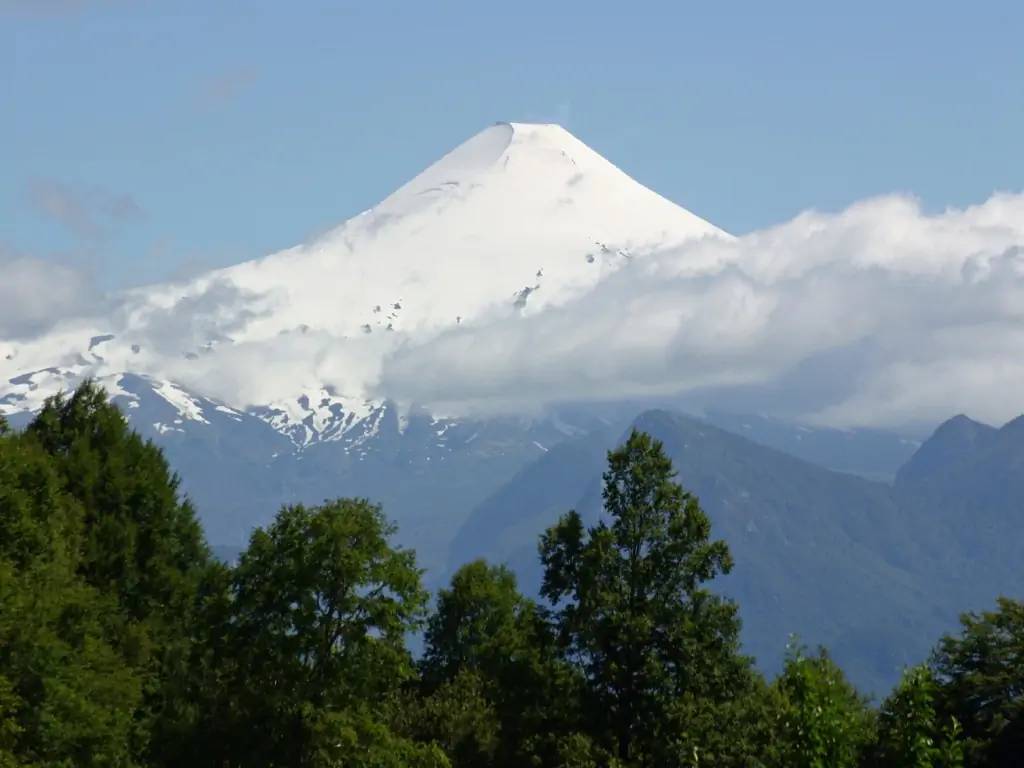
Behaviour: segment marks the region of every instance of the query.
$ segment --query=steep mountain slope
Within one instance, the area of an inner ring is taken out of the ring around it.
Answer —
[[[885,482],[892,482],[897,472],[915,453],[921,445],[921,441],[894,432],[872,429],[839,429],[797,424],[760,415],[717,411],[709,411],[705,418],[716,426],[747,438],[755,442],[784,452],[814,464],[831,469]]]
[[[635,182],[557,125],[496,124],[471,138],[377,205],[310,245],[213,273],[187,287],[186,294],[197,293],[220,278],[254,294],[285,293],[285,299],[271,316],[254,320],[238,338],[260,337],[306,325],[348,334],[393,330],[424,331],[471,320],[497,303],[555,304],[591,286],[625,258],[721,231]]]
[[[283,503],[361,494],[383,504],[435,584],[446,567],[483,554],[512,563],[536,586],[535,536],[560,513],[574,505],[596,517],[604,456],[635,414],[621,404],[554,409],[526,418],[453,418],[389,400],[377,385],[383,359],[405,343],[421,343],[456,326],[523,316],[582,297],[629,261],[691,240],[730,236],[631,179],[556,125],[497,124],[471,138],[373,208],[307,244],[188,280],[127,291],[106,301],[90,315],[64,321],[36,338],[0,339],[0,412],[21,425],[46,397],[90,375],[98,378],[141,432],[161,444],[197,505],[212,543],[237,547]],[[903,663],[917,661],[960,609],[987,606],[996,590],[1020,590],[1023,421],[997,429],[957,422],[926,442],[892,487],[829,471],[695,420],[656,411],[638,422],[666,441],[685,483],[700,495],[737,556],[737,570],[721,587],[740,597],[749,647],[772,666],[790,631],[829,645],[860,682],[878,691],[887,686]],[[719,424],[818,464],[887,478],[915,446],[888,435],[825,431],[723,418]]]
[[[48,397],[90,375],[100,380],[139,430],[162,444],[195,500],[214,544],[237,545],[284,501],[317,501],[341,494],[365,494],[383,503],[427,564],[442,563],[451,533],[474,506],[548,448],[596,423],[590,415],[545,415],[484,421],[419,412],[415,403],[393,403],[375,386],[383,358],[394,349],[452,328],[505,315],[515,317],[580,296],[634,258],[697,238],[730,236],[636,182],[559,126],[503,123],[488,127],[437,161],[379,204],[304,245],[176,283],[134,289],[112,297],[91,315],[65,321],[35,339],[0,339],[0,412],[19,424]]]
[[[1006,582],[1006,573],[1019,573],[1024,549],[1024,417],[1019,417],[998,429],[958,416],[942,424],[897,477],[893,492],[901,507],[918,520],[919,542],[936,557],[945,557],[953,541],[963,556],[959,559],[949,559],[944,571],[973,604],[986,600]]]
[[[448,566],[451,571],[478,557],[512,564],[521,575],[535,575],[536,543],[538,535],[559,516],[578,502],[581,489],[587,487],[602,470],[607,451],[621,431],[603,430],[594,434],[565,441],[526,466],[499,489],[474,509],[471,516],[457,532],[451,545]],[[525,585],[534,592],[539,586],[539,581],[534,577]]]
[[[962,414],[954,417],[941,424],[929,438],[899,472],[896,483],[901,488],[916,487],[920,488],[942,480],[985,453],[991,446],[997,433],[995,428],[975,421]]]
[[[959,611],[987,607],[999,592],[1024,593],[1024,575],[1009,559],[982,565],[961,529],[982,514],[980,507],[966,513],[957,504],[927,503],[908,491],[816,466],[715,427],[704,421],[660,410],[640,415],[634,424],[662,440],[679,473],[680,483],[697,495],[712,518],[715,535],[727,540],[737,561],[735,571],[716,586],[739,600],[746,644],[768,670],[777,668],[789,634],[797,632],[806,643],[825,643],[854,679],[868,690],[884,691],[895,681],[904,665],[922,660],[940,634],[954,628]],[[540,586],[535,540],[541,531],[567,509],[576,508],[592,521],[599,517],[604,452],[623,436],[606,432],[581,438],[539,458],[475,510],[454,542],[449,567],[481,554],[515,568],[530,591]],[[1024,552],[1020,513],[1024,506],[1024,489],[1002,485],[1007,504],[1016,505],[1016,521],[997,515],[990,529],[1005,541],[985,540],[989,560],[1010,547]],[[1024,435],[1006,438],[1013,450],[1000,450],[998,461],[988,453],[980,466],[1010,466],[1024,448]],[[927,440],[909,466],[941,452],[942,446]],[[948,431],[939,430],[940,444]],[[985,516],[997,511],[987,505]]]
[[[300,446],[323,439],[338,440],[376,418],[382,397],[372,392],[383,356],[400,344],[499,314],[530,313],[539,307],[563,303],[589,289],[631,259],[699,237],[729,237],[721,230],[643,187],[558,126],[501,123],[479,132],[377,205],[308,244],[199,276],[191,281],[135,289],[113,298],[101,314],[66,322],[37,339],[0,341],[0,413],[37,409],[43,398],[87,375],[101,377],[115,391],[124,373],[144,374],[159,382],[171,382],[197,397],[212,398],[236,410],[249,410]]]
[[[399,524],[398,541],[414,548],[431,584],[442,575],[450,539],[472,509],[521,468],[565,440],[605,426],[604,420],[581,411],[549,413],[546,417],[443,420],[421,411],[410,412],[402,421],[391,403],[381,404],[376,419],[360,432],[350,431],[342,441],[321,440],[296,451],[290,440],[258,417],[195,398],[188,402],[194,420],[187,421],[163,398],[153,393],[153,382],[134,376],[125,376],[125,393],[113,398],[130,415],[137,430],[161,444],[173,468],[182,476],[183,490],[194,500],[208,538],[214,544],[236,548],[245,542],[253,526],[266,524],[283,503],[316,503],[339,495],[363,496],[383,505],[389,518]]]

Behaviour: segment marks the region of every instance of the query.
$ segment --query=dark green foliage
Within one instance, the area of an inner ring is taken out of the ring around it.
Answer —
[[[960,725],[954,717],[943,718],[936,709],[938,686],[931,668],[922,665],[905,671],[900,683],[883,704],[879,713],[877,742],[873,763],[881,768],[960,768],[963,764],[963,748]]]
[[[212,563],[191,504],[178,498],[178,478],[172,474],[160,449],[131,430],[121,412],[108,402],[105,391],[87,380],[69,398],[62,395],[51,398],[25,431],[25,438],[38,444],[50,457],[65,492],[76,501],[81,539],[74,567],[83,580],[118,605],[113,615],[115,642],[126,663],[138,668],[144,679],[144,702],[136,718],[143,722],[148,735],[147,756],[155,764],[174,764],[189,747],[190,730],[199,714],[195,709],[191,659],[200,625],[195,621],[200,585]]]
[[[625,764],[666,766],[686,764],[693,752],[705,749],[716,716],[708,712],[746,692],[750,679],[750,662],[738,653],[739,622],[734,605],[706,590],[702,584],[732,567],[725,542],[710,540],[710,522],[695,500],[674,481],[674,470],[660,443],[635,430],[622,448],[609,453],[603,495],[607,519],[586,531],[579,515],[571,511],[543,535],[540,550],[545,572],[542,593],[555,606],[557,631],[567,657],[580,667],[585,679],[584,716],[594,740]]]
[[[463,668],[479,671],[488,677],[498,679],[503,664],[529,653],[531,645],[531,634],[536,616],[535,606],[518,592],[514,573],[502,566],[493,567],[478,559],[462,567],[453,576],[450,588],[440,590],[437,600],[437,608],[429,620],[426,635],[427,648],[423,664],[424,676],[429,681],[451,681]]]
[[[450,759],[453,766],[471,768],[497,765],[503,760],[502,745],[502,726],[493,701],[493,685],[480,672],[466,669],[436,686],[431,686],[429,693],[412,691],[402,698],[396,724],[399,730],[416,740],[436,743]]]
[[[313,509],[295,505],[282,510],[267,531],[256,530],[231,579],[231,601],[226,640],[233,656],[237,677],[231,684],[232,703],[221,712],[231,723],[229,758],[241,765],[292,766],[333,765],[339,749],[374,752],[398,740],[384,724],[382,704],[415,674],[412,660],[404,644],[405,635],[420,625],[426,599],[412,552],[393,548],[388,540],[394,529],[386,522],[379,508],[363,500],[338,500]]]
[[[18,762],[17,753],[19,737],[23,730],[18,721],[17,714],[24,705],[13,689],[13,685],[7,677],[0,675],[0,768],[14,768]],[[4,425],[0,416],[0,430]]]
[[[95,592],[55,564],[38,565],[15,576],[0,565],[0,665],[17,699],[8,703],[18,729],[15,752],[25,763],[52,766],[131,765],[145,739],[135,721],[143,690],[143,676],[129,665],[108,640],[110,629],[107,622],[112,606]]]
[[[88,582],[100,589],[117,592],[120,603],[132,618],[163,623],[163,619],[189,609],[201,570],[208,562],[208,553],[191,505],[178,499],[178,479],[171,472],[159,448],[132,432],[120,411],[108,402],[105,391],[88,381],[67,398],[62,394],[50,399],[25,432],[53,457],[67,492],[81,504],[84,535],[80,570]]]
[[[423,734],[445,742],[453,729],[463,733],[464,742],[455,743],[456,765],[520,766],[551,752],[558,740],[578,727],[578,699],[581,679],[574,669],[559,658],[548,627],[536,605],[518,592],[514,575],[507,568],[476,561],[461,567],[453,577],[450,588],[441,590],[426,633],[427,646],[422,668],[426,705],[440,728]],[[458,690],[477,701],[489,722],[467,721]],[[447,708],[448,724],[442,715]],[[464,753],[476,753],[471,760]],[[468,722],[476,727],[467,731]]]
[[[865,699],[858,694],[824,650],[809,656],[802,647],[794,645],[788,654],[783,673],[774,684],[781,700],[775,716],[777,741],[768,762],[778,768],[855,768],[864,758],[873,739],[874,719]]]
[[[135,636],[133,629],[119,620],[116,602],[84,582],[76,572],[82,533],[80,506],[66,492],[49,456],[30,437],[0,434],[0,765],[80,766],[132,765],[143,739],[135,720],[142,696],[144,675],[117,650]]]
[[[962,725],[967,745],[967,765],[972,766],[1003,766],[1020,765],[1024,759],[1024,603],[1003,597],[998,600],[997,610],[979,614],[969,613],[961,617],[962,629],[960,636],[946,636],[938,645],[931,664],[939,685],[938,696],[943,711]]]
[[[53,398],[24,433],[13,433],[0,417],[0,768],[182,766],[197,768],[353,767],[364,768],[626,768],[688,766],[735,768],[1014,768],[1024,763],[1024,604],[1003,598],[994,612],[964,615],[962,634],[942,639],[929,665],[910,669],[876,714],[827,655],[792,648],[780,677],[769,685],[739,651],[737,606],[709,591],[707,583],[733,566],[727,545],[711,538],[710,522],[695,499],[681,488],[661,443],[638,431],[607,457],[601,522],[588,527],[575,511],[567,514],[540,539],[545,608],[522,595],[509,568],[475,560],[457,571],[426,621],[426,596],[413,552],[392,545],[394,529],[377,506],[363,499],[340,499],[317,507],[285,506],[266,530],[257,530],[234,567],[212,561],[192,511],[159,450],[133,433],[102,391],[88,382],[71,396]],[[406,647],[408,635],[426,625],[426,649],[417,665]]]

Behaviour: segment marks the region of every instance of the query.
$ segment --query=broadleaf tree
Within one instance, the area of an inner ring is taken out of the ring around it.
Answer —
[[[592,726],[590,737],[624,765],[684,765],[714,739],[697,724],[714,720],[694,717],[695,711],[725,704],[750,689],[750,661],[739,653],[739,621],[735,604],[709,591],[704,584],[733,565],[726,543],[711,538],[711,522],[696,498],[684,491],[660,442],[635,429],[621,447],[609,453],[603,488],[604,519],[586,529],[579,513],[569,512],[541,538],[540,551],[544,572],[542,594],[552,605],[557,632],[567,657],[580,668],[585,679],[584,717]],[[710,755],[712,763],[728,765],[730,756]]]

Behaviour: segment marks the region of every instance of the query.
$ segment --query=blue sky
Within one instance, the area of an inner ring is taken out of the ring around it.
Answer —
[[[784,221],[805,208],[834,210],[867,196],[894,191],[915,194],[929,211],[983,201],[992,191],[1024,188],[1024,53],[1021,48],[1024,3],[869,2],[829,3],[373,2],[236,3],[0,0],[0,253],[52,259],[88,270],[104,289],[149,282],[247,259],[300,242],[373,204],[453,146],[496,120],[557,121],[646,185],[736,234]]]

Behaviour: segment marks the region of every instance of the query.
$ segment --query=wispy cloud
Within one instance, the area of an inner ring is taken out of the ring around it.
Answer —
[[[36,178],[29,182],[26,189],[26,197],[29,204],[36,212],[62,227],[71,235],[81,240],[94,241],[103,239],[120,226],[144,216],[144,211],[131,195],[110,192],[100,187],[84,187],[74,186],[53,178]]]

